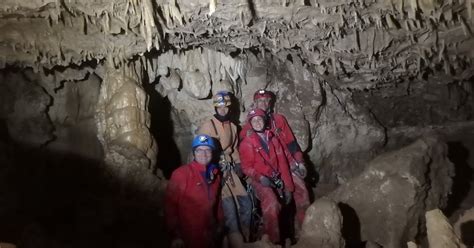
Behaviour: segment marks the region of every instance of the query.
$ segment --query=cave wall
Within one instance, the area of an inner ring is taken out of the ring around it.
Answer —
[[[161,136],[169,143],[176,143],[181,162],[186,160],[189,149],[187,143],[198,125],[211,111],[209,98],[218,90],[230,89],[239,101],[241,122],[251,104],[250,97],[256,89],[264,87],[275,91],[279,100],[276,109],[288,116],[301,146],[308,154],[324,181],[343,182],[355,174],[361,164],[375,154],[388,142],[395,145],[404,137],[387,139],[385,132],[393,132],[395,123],[424,123],[423,118],[443,120],[442,113],[447,113],[447,119],[462,121],[468,119],[471,107],[463,107],[458,111],[446,111],[446,105],[437,103],[435,97],[448,98],[450,105],[469,106],[469,92],[450,85],[449,95],[437,86],[431,87],[431,95],[422,94],[428,101],[420,101],[419,97],[426,81],[454,85],[472,81],[472,10],[472,1],[327,1],[323,0],[307,1],[175,1],[159,0],[133,1],[129,0],[91,2],[77,1],[44,1],[34,4],[21,1],[8,1],[0,9],[2,19],[0,40],[5,46],[0,47],[0,65],[16,65],[20,67],[30,67],[36,72],[64,67],[95,63],[94,74],[103,79],[106,74],[105,63],[115,68],[129,67],[136,81],[154,85],[160,97],[170,102],[172,109],[163,114],[173,119],[170,135]],[[405,101],[384,95],[402,94],[407,87],[411,96]],[[429,111],[418,107],[418,103],[427,103],[433,106]],[[153,165],[155,156],[150,153],[145,156]],[[395,115],[386,114],[394,110],[383,106],[396,106]],[[92,70],[76,70],[79,76]],[[418,108],[408,107],[414,101]],[[158,130],[155,135],[165,133]]]

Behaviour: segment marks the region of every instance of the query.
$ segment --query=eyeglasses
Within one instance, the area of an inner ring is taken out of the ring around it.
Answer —
[[[212,149],[201,149],[199,148],[194,150],[195,154],[199,155],[210,154],[212,153]]]

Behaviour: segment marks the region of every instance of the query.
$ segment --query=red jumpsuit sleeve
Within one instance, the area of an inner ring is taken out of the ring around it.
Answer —
[[[285,190],[287,190],[291,192],[294,192],[294,185],[289,166],[287,162],[287,160],[284,149],[280,143],[277,139],[273,139],[274,143],[275,149],[277,149],[276,154],[277,152],[278,165],[278,169],[281,175],[281,177],[284,183]]]
[[[176,170],[172,175],[168,183],[165,195],[165,216],[167,227],[169,231],[175,238],[180,236],[179,231],[179,227],[178,225],[180,220],[180,216],[179,209],[180,199],[185,191],[186,183],[186,178],[182,170]]]
[[[267,171],[261,171],[261,169],[265,167],[258,166],[257,158],[258,154],[256,154],[255,150],[249,137],[246,137],[241,143],[239,149],[242,170],[244,174],[248,176],[257,181],[259,180],[262,175],[270,177],[271,175],[271,168]]]
[[[275,116],[275,121],[279,124],[277,124],[281,129],[280,135],[284,136],[283,143],[284,141],[285,149],[286,147],[294,159],[298,162],[303,162],[303,155],[295,137],[287,120],[283,115],[279,114]]]
[[[249,124],[247,122],[242,128],[242,129],[239,134],[239,140],[241,140],[241,141],[247,136],[247,132],[250,128]]]

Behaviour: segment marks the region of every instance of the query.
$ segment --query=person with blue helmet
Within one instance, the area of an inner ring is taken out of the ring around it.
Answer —
[[[217,225],[223,217],[220,205],[219,198],[221,182],[221,178],[218,166],[212,163],[213,158],[213,154],[216,149],[216,145],[212,137],[202,134],[195,136],[192,143],[193,159],[191,163],[179,167],[173,172],[167,186],[165,197],[165,217],[167,226],[173,239],[171,246],[175,248],[180,247],[203,248],[220,246],[215,243],[215,237],[218,227]]]
[[[240,167],[240,158],[238,150],[238,132],[237,127],[230,119],[230,107],[232,103],[232,99],[230,93],[226,91],[219,91],[213,97],[214,115],[206,120],[199,128],[198,133],[206,134],[214,138],[218,141],[218,146],[220,149],[220,160],[219,165],[223,175],[223,186],[221,194],[227,240],[230,248],[236,248],[243,247],[245,241],[249,241],[253,204],[242,182],[244,176]]]

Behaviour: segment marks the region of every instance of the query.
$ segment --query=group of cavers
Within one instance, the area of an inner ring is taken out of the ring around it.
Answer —
[[[272,111],[274,96],[272,92],[263,89],[255,92],[253,107],[248,113],[246,122],[239,133],[237,127],[230,119],[230,107],[232,100],[230,93],[223,91],[216,93],[213,98],[215,114],[201,125],[192,143],[193,160],[188,164],[179,167],[173,171],[165,194],[165,215],[167,227],[172,238],[171,247],[229,247],[234,248],[243,247],[244,243],[256,240],[265,233],[273,244],[283,244],[288,240],[296,241],[300,232],[306,209],[310,205],[309,198],[304,179],[307,173],[301,150],[285,117]]]

